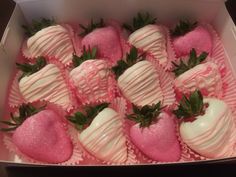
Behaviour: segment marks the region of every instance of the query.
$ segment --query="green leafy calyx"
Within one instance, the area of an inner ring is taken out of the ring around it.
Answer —
[[[39,57],[36,59],[36,63],[35,64],[23,63],[25,64],[16,63],[17,68],[23,72],[23,73],[19,79],[19,80],[24,77],[27,76],[28,76],[40,70],[44,67],[45,67],[47,63],[45,58],[43,57]]]
[[[48,19],[42,18],[42,19],[38,21],[34,20],[33,20],[31,25],[29,26],[23,25],[22,27],[24,28],[25,32],[25,34],[29,37],[33,36],[35,34],[39,31],[42,30],[42,29],[56,24],[54,20],[52,19]]]
[[[78,67],[79,66],[85,61],[91,59],[96,59],[97,53],[97,48],[95,48],[95,47],[91,49],[90,46],[87,50],[84,46],[83,49],[83,53],[79,58],[77,55],[73,54],[73,59],[72,59],[74,67]]]
[[[85,26],[81,24],[78,25],[83,29],[83,32],[79,34],[81,35],[79,36],[84,36],[90,33],[94,30],[98,28],[106,27],[105,26],[105,24],[103,19],[100,19],[100,21],[96,23],[93,22],[93,20],[92,18],[90,24],[87,25],[89,26]]]
[[[171,71],[174,72],[176,76],[178,76],[189,70],[194,67],[198,65],[206,59],[208,55],[208,53],[204,52],[203,52],[198,56],[197,57],[196,51],[197,50],[193,49],[190,51],[190,55],[187,63],[186,63],[181,59],[179,64],[177,64],[173,62],[172,63],[175,67],[175,69]]]
[[[145,53],[144,53],[140,55],[138,55],[138,49],[134,47],[133,46],[130,50],[130,52],[126,54],[126,60],[120,60],[118,61],[116,66],[112,67],[112,70],[115,74],[117,79],[120,75],[122,75],[124,71],[138,62],[144,60],[145,58]]]
[[[203,97],[200,91],[197,90],[192,93],[191,93],[189,97],[188,97],[184,95],[181,100],[178,106],[178,109],[174,110],[173,112],[176,116],[176,117],[180,119],[185,118],[196,118],[196,116],[203,115],[204,115],[205,111],[206,110],[204,110],[207,105],[203,103]]]
[[[22,104],[19,108],[19,115],[15,116],[11,113],[10,116],[11,116],[11,120],[9,121],[0,121],[0,123],[4,124],[8,126],[7,128],[0,128],[1,131],[13,131],[17,128],[28,118],[32,116],[45,109],[45,106],[39,107],[41,108],[36,108],[30,104]]]
[[[100,112],[104,109],[109,106],[109,103],[102,103],[102,104],[92,107],[89,106],[85,107],[85,113],[79,112],[77,112],[73,115],[68,117],[68,120],[75,125],[76,129],[80,130],[80,131],[89,126],[92,121],[98,114]]]
[[[137,122],[135,123],[139,123],[140,128],[147,127],[148,127],[152,124],[156,122],[158,119],[159,114],[160,114],[163,107],[161,107],[161,102],[159,102],[159,103],[151,105],[146,105],[140,108],[136,106],[133,103],[133,114],[127,115],[127,118],[131,120]]]
[[[191,22],[188,20],[180,20],[180,22],[176,25],[175,29],[171,31],[171,34],[175,37],[182,36],[193,30],[197,27],[198,23],[196,22]]]
[[[132,25],[127,24],[123,24],[123,28],[124,28],[129,31],[132,32],[133,32],[145,26],[150,24],[154,24],[156,22],[156,18],[152,18],[149,13],[141,14],[143,13],[138,13],[136,17],[133,18],[133,22]]]

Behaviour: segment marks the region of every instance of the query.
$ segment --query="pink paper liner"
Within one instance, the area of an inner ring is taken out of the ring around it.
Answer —
[[[20,104],[25,103],[31,103],[30,101],[26,101],[23,97],[20,91],[19,87],[18,80],[21,74],[21,71],[18,71],[14,79],[10,88],[10,91],[8,103],[10,107],[18,107]],[[69,76],[65,73],[67,72],[64,68],[62,64],[55,60],[50,60],[52,61],[48,61],[48,64],[54,64],[58,67],[61,72],[61,76],[63,77],[67,88],[69,93],[70,99],[71,100],[70,104],[66,107],[64,109],[69,112],[73,109],[79,106],[78,105],[78,104],[75,97],[73,92],[70,86],[69,80],[68,77]],[[41,99],[43,100],[36,100],[32,102],[39,101],[45,101],[50,102],[50,100],[45,100]]]
[[[126,125],[125,123],[125,119],[127,111],[127,103],[125,99],[121,97],[116,97],[118,98],[114,99],[110,106],[112,108],[116,111],[123,117],[122,122],[123,120],[123,126],[125,134],[127,140],[126,145],[127,143],[127,148],[128,154],[127,161],[123,164],[118,164],[121,165],[138,164],[139,162],[136,157],[134,150],[134,147],[129,138]]]
[[[37,56],[32,56],[28,50],[27,45],[27,40],[29,39],[25,39],[23,43],[21,49],[22,51],[22,55],[26,58],[31,61],[33,61],[38,57],[43,56],[50,60],[51,58],[55,59],[57,57],[53,56],[49,56],[44,54]],[[66,24],[58,24],[60,25],[67,29],[68,33],[68,34],[70,37],[71,43],[73,47],[75,53],[75,47],[76,41],[74,36],[75,36],[73,28],[70,25]],[[68,67],[72,65],[72,60],[64,63],[62,60],[61,62],[59,58],[56,59],[66,67]],[[74,53],[71,53],[71,57],[73,54]]]
[[[20,72],[22,71],[18,71],[15,76],[13,80],[12,85],[11,84],[8,100],[8,105],[11,107],[17,107],[24,102],[25,102],[25,101],[20,91],[19,87],[18,80],[22,73]]]
[[[80,163],[83,159],[81,153],[81,149],[79,145],[77,140],[75,138],[73,133],[69,127],[70,126],[67,122],[65,116],[66,116],[66,112],[59,106],[55,104],[51,103],[42,102],[40,101],[36,101],[31,104],[40,106],[47,104],[46,109],[51,110],[52,110],[58,114],[62,118],[61,120],[64,126],[64,128],[67,132],[69,137],[70,138],[73,145],[73,151],[71,156],[70,159],[64,162],[60,163],[56,163],[54,164],[67,165],[75,165],[80,164]],[[12,133],[8,133],[10,134],[4,134],[3,141],[4,144],[9,151],[18,157],[24,162],[42,164],[50,164],[50,163],[39,161],[32,158],[21,152],[13,142],[12,137]],[[15,112],[16,114],[16,109]]]
[[[168,60],[166,66],[164,66],[165,69],[169,71],[171,70],[173,66],[172,63],[173,61],[177,60],[177,59],[174,49],[172,41],[171,43],[170,31],[167,27],[163,27],[165,34],[166,32],[167,48]]]
[[[167,105],[170,106],[174,104],[176,100],[175,96],[173,83],[174,79],[171,73],[167,72],[162,68],[157,60],[153,58],[147,58],[147,60],[151,62],[155,68],[158,74],[159,74],[160,84],[160,85],[162,89],[163,97],[164,95],[163,105]]]

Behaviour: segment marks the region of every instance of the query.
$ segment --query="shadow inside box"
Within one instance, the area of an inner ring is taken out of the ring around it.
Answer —
[[[163,177],[167,176],[176,177],[219,177],[236,177],[236,158],[232,158],[230,159],[213,161],[203,162],[198,162],[178,164],[170,164],[148,165],[122,166],[69,166],[45,166],[31,165],[33,166],[10,164],[4,165],[8,175],[7,177],[134,177]]]

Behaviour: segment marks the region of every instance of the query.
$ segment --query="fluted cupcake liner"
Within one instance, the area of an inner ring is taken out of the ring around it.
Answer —
[[[114,99],[110,106],[112,108],[117,112],[118,112],[121,117],[123,117],[122,122],[123,120],[123,127],[126,138],[127,151],[128,151],[127,161],[123,164],[119,164],[122,165],[127,165],[134,164],[138,164],[139,162],[135,154],[134,150],[134,146],[130,140],[128,133],[127,128],[125,121],[126,116],[128,107],[127,102],[124,98],[120,97],[118,97]]]

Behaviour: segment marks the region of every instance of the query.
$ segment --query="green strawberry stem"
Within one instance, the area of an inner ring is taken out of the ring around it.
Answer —
[[[174,30],[171,30],[172,37],[173,36],[175,37],[182,36],[193,30],[197,27],[198,23],[196,22],[191,22],[188,20],[180,20],[178,24],[176,26]]]
[[[181,59],[179,64],[178,64],[174,62],[171,63],[175,66],[175,69],[171,71],[174,72],[175,76],[177,77],[185,72],[198,65],[206,59],[208,55],[208,53],[204,52],[202,52],[198,57],[195,49],[192,49],[190,52],[189,58],[187,63],[183,62],[183,60]]]
[[[132,25],[127,24],[123,24],[123,28],[124,28],[132,33],[133,32],[147,25],[156,23],[156,18],[152,18],[149,13],[138,13],[136,17],[133,18],[133,22]]]
[[[86,106],[85,109],[85,113],[81,112],[78,112],[74,113],[74,115],[69,116],[68,119],[73,125],[74,123],[75,128],[80,131],[84,129],[91,124],[92,121],[98,114],[100,112],[104,109],[109,106],[109,103],[103,103],[101,104],[93,107],[89,106]]]
[[[73,54],[73,59],[72,59],[74,67],[78,67],[79,66],[85,61],[91,59],[96,59],[97,55],[97,48],[95,48],[95,47],[91,49],[90,46],[87,50],[84,45],[83,49],[83,53],[79,58],[77,55]]]
[[[0,131],[6,131],[4,132],[13,131],[21,125],[25,120],[31,116],[36,114],[41,111],[45,109],[46,105],[43,106],[39,108],[35,108],[33,105],[29,104],[22,104],[19,108],[19,114],[18,116],[14,116],[13,113],[10,113],[11,119],[8,121],[0,121],[0,123],[9,126],[6,128],[0,128]]]
[[[41,18],[42,19],[38,21],[34,20],[33,20],[31,25],[29,26],[24,25],[22,26],[25,31],[25,35],[29,37],[30,37],[37,33],[38,31],[42,30],[42,29],[56,24],[54,20],[53,19],[49,19]]]
[[[161,113],[161,110],[165,107],[161,107],[161,102],[157,102],[159,103],[151,105],[146,105],[140,108],[133,104],[133,114],[127,115],[127,118],[137,123],[139,123],[140,128],[148,127],[152,124],[157,122],[159,114]]]
[[[19,80],[26,76],[28,76],[40,70],[44,67],[45,67],[47,63],[45,58],[43,57],[39,57],[36,59],[36,63],[35,64],[23,63],[25,64],[16,63],[17,68],[23,72],[24,73],[20,76]]]
[[[199,90],[195,90],[193,93],[192,92],[188,98],[186,95],[183,95],[183,96],[178,106],[178,109],[174,110],[173,112],[179,120],[180,119],[184,119],[188,120],[190,119],[194,121],[195,120],[197,116],[206,114],[205,113],[205,110],[208,106],[208,104],[204,104],[203,101],[203,97],[200,91]]]
[[[95,23],[94,23],[92,18],[90,24],[87,25],[89,26],[85,26],[81,24],[78,25],[83,29],[83,31],[81,34],[80,32],[80,36],[85,36],[90,33],[94,30],[98,28],[106,27],[105,26],[105,24],[103,19],[101,18],[99,22]]]
[[[118,79],[118,77],[124,73],[124,71],[138,62],[144,60],[145,58],[145,53],[144,53],[140,55],[138,55],[138,49],[133,46],[130,50],[130,52],[128,53],[126,53],[126,59],[124,60],[120,60],[118,61],[116,66],[112,67],[112,70],[116,76],[116,79]]]

